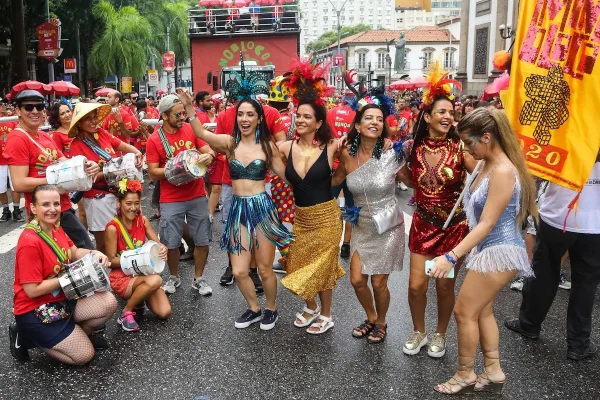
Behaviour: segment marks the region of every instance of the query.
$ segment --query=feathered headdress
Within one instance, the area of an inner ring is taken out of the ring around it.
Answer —
[[[258,94],[269,94],[270,87],[267,86],[259,82],[270,82],[270,78],[266,74],[253,71],[246,71],[242,52],[240,52],[240,60],[241,70],[239,74],[233,70],[232,75],[232,79],[227,82],[225,89],[227,99],[232,103],[248,98],[255,99]]]
[[[302,102],[313,102],[318,105],[325,105],[326,81],[325,77],[328,67],[319,63],[314,63],[309,59],[296,59],[291,63],[289,71],[284,74],[284,78],[280,83],[288,87],[292,100],[296,105]]]
[[[384,113],[384,117],[387,117],[392,114],[396,114],[396,109],[391,97],[386,94],[384,85],[372,88],[366,91],[364,89],[362,80],[356,83],[351,81],[353,74],[353,70],[346,72],[343,77],[348,88],[355,94],[355,98],[348,104],[354,111],[358,111],[363,107],[369,104],[373,104],[382,108]],[[354,87],[358,85],[358,89]]]
[[[450,73],[445,71],[441,62],[438,60],[433,63],[429,73],[425,75],[428,83],[424,92],[423,99],[424,107],[430,107],[436,97],[441,96],[446,96],[451,99],[454,97],[450,94],[452,89],[451,84],[455,85],[460,90],[462,90],[462,85],[454,79],[449,79],[448,77]]]

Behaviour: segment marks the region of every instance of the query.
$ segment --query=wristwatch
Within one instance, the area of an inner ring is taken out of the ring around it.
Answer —
[[[197,116],[195,113],[191,116],[189,116],[188,120],[190,124],[195,118],[196,120]]]

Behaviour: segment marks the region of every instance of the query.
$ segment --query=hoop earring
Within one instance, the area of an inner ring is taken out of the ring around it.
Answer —
[[[255,136],[256,144],[259,144],[260,142],[260,134],[261,132],[259,127],[257,127],[255,132]]]

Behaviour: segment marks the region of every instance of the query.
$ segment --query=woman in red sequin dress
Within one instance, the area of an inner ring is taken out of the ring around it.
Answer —
[[[452,250],[468,233],[468,227],[463,207],[458,208],[447,229],[442,228],[448,216],[462,191],[467,171],[471,171],[475,165],[475,160],[464,152],[464,147],[453,126],[454,105],[450,99],[444,95],[436,96],[430,105],[425,105],[415,128],[415,139],[408,151],[408,167],[412,185],[415,189],[416,205],[409,237],[409,248],[411,252],[409,287],[408,297],[414,328],[403,348],[404,353],[410,355],[418,354],[423,346],[429,343],[428,354],[432,357],[438,358],[445,354],[446,342],[445,336],[454,305],[454,291],[455,279],[446,279],[436,280],[438,312],[438,324],[434,334],[428,339],[425,327],[425,312],[429,277],[425,272],[425,262]],[[455,277],[460,266],[461,260],[456,265]]]

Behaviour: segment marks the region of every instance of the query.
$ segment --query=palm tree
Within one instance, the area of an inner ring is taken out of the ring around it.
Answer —
[[[133,81],[141,80],[146,71],[146,63],[148,52],[148,45],[151,41],[153,32],[149,21],[139,14],[136,8],[130,6],[122,7],[117,10],[108,0],[101,0],[93,7],[92,12],[104,25],[104,30],[98,41],[94,45],[89,60],[89,66],[93,75],[99,78],[116,75],[133,77]]]

